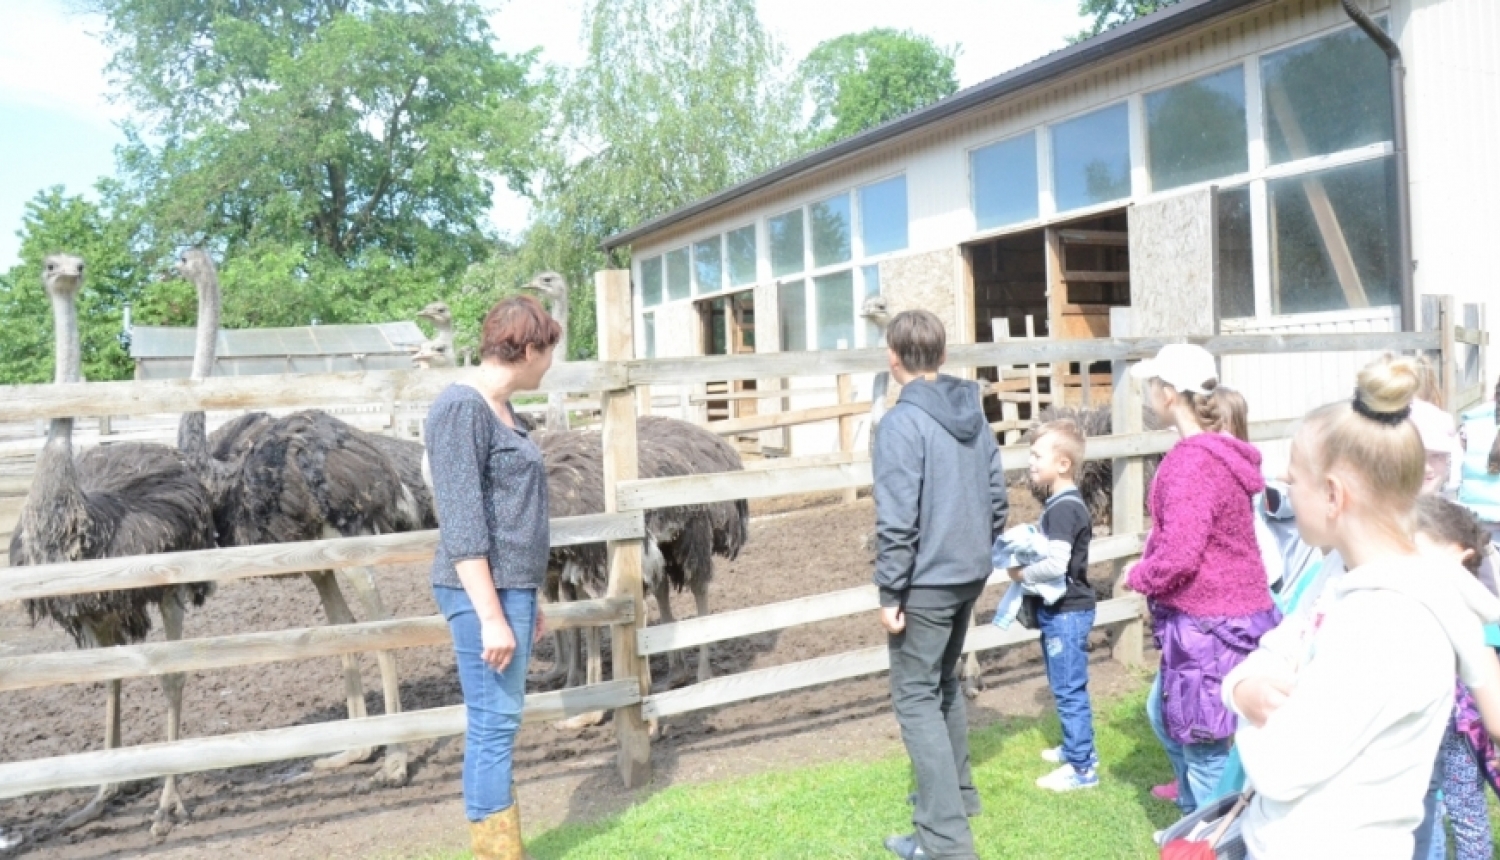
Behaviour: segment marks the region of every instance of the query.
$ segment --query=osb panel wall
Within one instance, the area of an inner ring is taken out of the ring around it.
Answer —
[[[921,308],[936,314],[947,328],[949,343],[964,343],[973,339],[963,330],[957,311],[956,298],[959,286],[956,282],[958,254],[956,247],[908,256],[879,263],[881,290],[893,315],[902,311]]]
[[[679,302],[660,306],[655,311],[656,356],[664,358],[695,356],[702,353],[697,308],[692,302]]]
[[[1206,189],[1132,207],[1128,209],[1131,282],[1131,334],[1142,338],[1178,335],[1212,335],[1214,327],[1213,290],[1214,254],[1211,192]]]

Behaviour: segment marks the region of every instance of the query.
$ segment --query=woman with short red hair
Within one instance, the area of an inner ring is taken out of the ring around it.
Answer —
[[[483,325],[480,366],[474,375],[445,389],[431,405],[424,428],[440,534],[431,576],[436,602],[450,625],[468,718],[463,771],[463,792],[476,860],[509,860],[522,857],[519,812],[512,785],[512,749],[521,718],[531,646],[543,634],[544,622],[536,595],[545,575],[550,543],[547,482],[541,452],[517,420],[509,399],[517,392],[535,390],[552,363],[553,350],[561,337],[560,325],[530,296],[499,301],[486,315]]]

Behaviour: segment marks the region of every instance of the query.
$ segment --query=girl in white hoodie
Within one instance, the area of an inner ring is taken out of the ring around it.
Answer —
[[[1302,648],[1260,656],[1255,668],[1225,682],[1243,720],[1236,739],[1255,797],[1244,816],[1242,832],[1251,858],[1350,857],[1409,860],[1433,764],[1453,706],[1455,668],[1471,687],[1492,678],[1464,664],[1484,665],[1483,633],[1461,581],[1469,576],[1459,565],[1420,557],[1410,535],[1411,514],[1425,471],[1425,452],[1415,427],[1407,419],[1418,380],[1414,360],[1387,356],[1362,369],[1355,398],[1311,412],[1293,443],[1288,479],[1299,531],[1310,544],[1336,548],[1348,568],[1310,623]]]

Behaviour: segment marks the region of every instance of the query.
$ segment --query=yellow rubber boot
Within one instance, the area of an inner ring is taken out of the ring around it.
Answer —
[[[526,856],[523,849],[518,802],[514,802],[511,806],[480,821],[470,823],[471,847],[475,860],[525,860]]]

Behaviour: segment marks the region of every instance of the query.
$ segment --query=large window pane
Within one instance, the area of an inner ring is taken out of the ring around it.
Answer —
[[[977,227],[982,230],[1035,219],[1039,213],[1035,132],[1029,132],[1021,136],[976,150],[971,153],[972,194]]]
[[[1248,171],[1248,144],[1243,66],[1236,66],[1228,70],[1145,95],[1144,100],[1147,127],[1149,167],[1153,190],[1163,190]]]
[[[727,256],[729,281],[731,286],[741,286],[755,283],[757,279],[757,256],[755,227],[752,225],[726,233]]]
[[[1217,226],[1218,312],[1220,319],[1251,317],[1255,316],[1254,287],[1249,190],[1246,186],[1229,189],[1220,189],[1216,192]]]
[[[807,324],[806,281],[798,280],[779,284],[778,292],[779,326],[782,352],[804,351],[807,349]]]
[[[643,314],[643,323],[644,357],[650,359],[656,357],[656,334],[654,313]]]
[[[1395,182],[1392,161],[1388,158],[1269,182],[1273,276],[1273,312],[1279,315],[1399,304],[1396,270]]]
[[[809,209],[811,220],[811,229],[814,267],[822,267],[847,262],[851,259],[851,220],[849,195],[844,194],[811,205]]]
[[[669,300],[689,298],[691,293],[689,252],[687,246],[670,252],[665,255],[666,283],[666,293]]]
[[[663,272],[662,259],[659,255],[642,261],[641,266],[641,292],[643,306],[649,307],[659,304],[662,299],[662,280]]]
[[[817,303],[818,349],[852,348],[854,344],[854,303],[853,270],[846,270],[814,279],[815,298]]]
[[[1356,27],[1351,28],[1262,57],[1261,63],[1266,137],[1272,163],[1282,163],[1392,139],[1392,104],[1388,63],[1385,54]]]
[[[714,236],[711,240],[693,244],[693,267],[698,293],[714,293],[723,288],[722,248],[719,236]]]
[[[1053,184],[1056,209],[1063,211],[1124,198],[1130,195],[1130,166],[1128,106],[1121,103],[1052,127]]]
[[[803,223],[803,213],[800,208],[768,220],[768,228],[773,276],[778,277],[803,271],[805,267]]]
[[[863,254],[867,257],[904,249],[908,246],[908,214],[906,181],[903,175],[882,182],[867,186],[859,190],[859,200]]]

